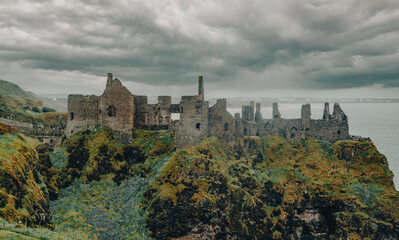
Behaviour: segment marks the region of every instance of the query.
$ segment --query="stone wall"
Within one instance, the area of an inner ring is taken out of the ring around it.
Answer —
[[[139,129],[141,125],[147,125],[151,124],[149,119],[153,119],[153,110],[148,104],[148,97],[146,96],[139,96],[135,95],[134,98],[135,111],[134,114],[134,127]]]
[[[273,102],[273,117],[274,119],[279,118],[281,118],[281,115],[278,108],[278,104],[277,102]]]
[[[240,117],[240,115],[241,114],[237,113],[234,115],[235,127],[235,136],[236,138],[240,138],[244,137],[244,129],[243,122]]]
[[[170,124],[171,120],[171,104],[172,106],[171,100],[171,96],[159,96],[158,99],[158,103],[156,107],[156,119],[155,124],[157,125],[161,125],[166,126]]]
[[[260,136],[277,135],[286,137],[289,141],[299,141],[309,138],[313,138],[331,141],[349,138],[348,118],[338,104],[334,104],[334,112],[330,115],[329,104],[325,104],[323,119],[315,120],[311,119],[311,107],[309,103],[302,106],[300,119],[283,119],[278,109],[278,103],[273,103],[273,119],[263,119],[261,113],[261,107],[259,103],[255,104],[252,100],[249,105],[242,107],[242,118],[238,113],[234,117],[226,110],[226,99],[219,99],[215,105],[209,108],[209,103],[204,100],[204,88],[202,75],[198,80],[198,95],[190,96],[182,96],[179,104],[171,104],[171,96],[158,96],[158,104],[148,104],[147,96],[132,95],[121,83],[118,79],[113,79],[112,74],[108,74],[106,88],[102,96],[70,95],[68,99],[68,114],[67,137],[80,130],[91,130],[97,125],[107,126],[114,130],[116,139],[129,143],[133,128],[155,130],[168,129],[175,132],[175,146],[179,148],[196,145],[204,138],[212,135],[216,136],[229,145],[234,145],[235,139],[245,136]],[[171,113],[180,113],[180,120],[171,121]]]
[[[303,119],[281,119],[282,125],[283,127],[280,132],[280,135],[284,136],[290,141],[301,141],[305,139],[306,137],[306,130],[303,129]]]
[[[247,121],[243,120],[243,135],[246,136],[260,136],[259,131],[259,124],[253,121]]]
[[[244,136],[260,136],[277,135],[286,137],[290,141],[301,141],[307,138],[312,138],[325,140],[333,142],[342,139],[349,139],[349,129],[347,119],[347,117],[338,104],[334,104],[334,111],[331,116],[329,112],[329,103],[325,104],[323,119],[317,120],[311,119],[311,108],[310,104],[303,105],[301,111],[301,119],[287,119],[281,118],[277,103],[273,103],[273,119],[261,119],[260,110],[260,104],[256,104],[255,121],[251,121],[252,117],[252,110],[253,102],[247,106],[243,106],[243,113],[246,117],[240,118],[239,114],[236,114],[235,119],[235,124],[236,128],[235,133],[235,137],[238,138]]]
[[[80,95],[68,95],[68,117],[66,133],[66,137],[69,137],[75,133],[79,131],[86,130],[93,130],[99,123],[99,97],[94,95],[86,95],[88,96]]]
[[[140,129],[168,129],[171,122],[171,114],[173,110],[171,100],[171,96],[158,96],[158,104],[148,104],[147,96],[134,96],[135,102],[135,122],[134,127]],[[178,107],[177,111],[179,111],[179,105]]]
[[[234,145],[235,141],[235,136],[236,130],[235,121],[232,115],[227,111],[226,106],[226,99],[218,99],[216,104],[209,109],[209,135],[217,136],[221,140],[229,145]]]
[[[254,106],[252,101],[250,105],[246,105],[242,106],[242,119],[246,121],[254,121]]]
[[[17,130],[24,133],[30,135],[33,131],[34,133],[34,129],[33,125],[29,123],[12,120],[10,119],[0,118],[0,123],[3,123],[13,127]]]
[[[256,105],[255,118],[255,122],[259,124],[263,122],[263,118],[261,112],[261,107],[260,103],[257,103]]]
[[[99,99],[99,117],[101,125],[109,127],[117,132],[116,138],[125,142],[126,142],[126,138],[130,140],[132,136],[132,132],[134,121],[134,99],[132,95],[128,89],[124,87],[118,79],[112,80],[108,79],[107,86],[103,93]]]
[[[200,143],[202,139],[208,136],[209,110],[209,102],[203,101],[187,101],[187,98],[184,99],[182,98],[180,113],[180,121],[174,121],[171,129],[175,131],[175,144],[176,148],[182,148],[188,146],[192,146],[196,145]],[[199,99],[197,98],[190,98],[193,99]]]

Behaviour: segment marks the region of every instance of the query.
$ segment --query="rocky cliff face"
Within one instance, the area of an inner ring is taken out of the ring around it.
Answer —
[[[50,153],[37,142],[19,133],[13,128],[0,124],[0,217],[32,226],[49,225],[52,214],[54,228],[61,233],[76,233],[79,239],[146,239],[150,236],[155,239],[399,239],[399,194],[394,188],[392,181],[393,176],[383,155],[378,152],[372,142],[365,140],[349,140],[332,143],[310,139],[300,142],[292,143],[281,137],[246,137],[238,140],[234,146],[226,146],[214,137],[206,138],[197,146],[175,151],[173,147],[173,134],[167,131],[135,131],[131,144],[124,144],[114,141],[111,129],[99,128],[92,132],[81,132],[68,139],[54,152]],[[53,200],[49,211],[48,197]]]
[[[6,125],[0,123],[0,217],[29,226],[33,226],[37,225],[48,226],[51,219],[51,214],[49,210],[49,205],[47,188],[42,180],[37,167],[38,159],[38,155],[34,147],[37,142],[19,133],[14,129]]]
[[[279,137],[246,137],[238,142],[234,149],[225,147],[215,138],[207,138],[198,146],[176,152],[159,174],[155,182],[150,186],[145,195],[144,203],[148,212],[147,225],[152,236],[158,239],[344,239],[399,239],[398,192],[395,191],[392,181],[393,176],[388,167],[385,157],[378,152],[372,142],[362,141],[339,141],[333,144],[324,141],[310,140],[300,143],[290,143]]]

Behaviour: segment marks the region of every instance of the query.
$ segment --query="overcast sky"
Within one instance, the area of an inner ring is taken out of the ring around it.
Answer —
[[[91,93],[100,94],[104,88],[107,73],[111,72],[117,77],[135,94],[156,94],[183,95],[195,93],[198,75],[204,75],[207,96],[233,96],[306,95],[399,97],[399,0],[196,0],[190,1],[146,0],[128,1],[112,0],[56,0],[52,1],[42,0],[21,1],[15,0],[0,0],[0,78],[17,83],[25,89],[38,93]]]

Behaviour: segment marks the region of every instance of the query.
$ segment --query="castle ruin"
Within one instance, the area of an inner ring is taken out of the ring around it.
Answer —
[[[234,145],[235,139],[245,136],[258,136],[277,135],[285,137],[290,141],[299,141],[309,138],[325,140],[332,142],[337,140],[349,138],[348,118],[337,103],[335,103],[333,113],[330,115],[329,104],[325,103],[323,119],[311,119],[311,107],[309,103],[302,106],[300,119],[285,119],[281,117],[277,103],[273,103],[273,119],[262,119],[260,104],[252,102],[246,106],[242,106],[242,114],[236,113],[233,117],[227,110],[226,99],[218,99],[215,105],[209,107],[209,102],[204,100],[204,84],[202,75],[198,81],[198,95],[190,96],[182,96],[179,104],[172,104],[171,96],[158,96],[158,104],[149,104],[147,96],[134,95],[116,78],[109,72],[105,90],[101,96],[90,95],[86,96],[73,94],[68,96],[68,118],[66,136],[68,137],[81,130],[92,130],[99,125],[108,127],[114,130],[114,135],[117,140],[128,143],[132,137],[133,129],[162,130],[170,130],[175,132],[175,145],[178,149],[199,144],[202,139],[211,136],[216,136],[227,144]],[[172,113],[180,114],[180,120],[172,120]]]

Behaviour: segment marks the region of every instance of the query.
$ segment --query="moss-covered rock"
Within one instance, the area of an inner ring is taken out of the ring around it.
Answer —
[[[42,179],[46,186],[48,191],[50,200],[54,200],[58,199],[59,194],[60,186],[62,182],[62,177],[64,174],[58,169],[54,167],[52,161],[51,161],[52,151],[47,145],[43,144],[39,144],[35,147],[38,154],[38,169],[42,178]]]
[[[19,222],[28,226],[43,225],[48,226],[51,219],[51,214],[49,210],[48,193],[45,185],[38,170],[38,154],[35,149],[37,141],[29,138],[24,135],[19,133],[13,129],[2,124],[0,124],[2,131],[0,135],[0,216],[9,221]]]
[[[70,137],[62,144],[61,149],[65,149],[66,155],[65,165],[62,169],[62,172],[66,173],[65,180],[60,187],[64,188],[68,186],[77,178],[81,178],[84,183],[88,183],[94,180],[98,181],[101,179],[101,175],[115,173],[114,181],[119,184],[130,176],[140,175],[144,177],[151,172],[153,165],[161,158],[167,156],[174,150],[173,145],[173,134],[168,131],[151,131],[139,130],[135,131],[131,144],[123,144],[113,139],[112,129],[104,128],[97,128],[95,132],[81,132]]]
[[[364,239],[399,239],[399,195],[392,183],[393,175],[384,156],[379,153],[372,142],[363,140],[329,142],[309,139],[303,142],[291,143],[280,137],[246,137],[237,141],[234,147],[225,146],[215,137],[206,138],[197,146],[175,151],[173,144],[173,132],[135,130],[131,144],[124,144],[114,141],[111,129],[99,128],[92,132],[81,132],[64,141],[61,147],[52,152],[43,145],[19,133],[15,129],[0,124],[0,153],[1,161],[0,184],[0,213],[2,217],[29,225],[49,225],[48,196],[53,200],[54,224],[57,231],[74,233],[82,239],[92,238],[105,239],[147,239],[151,236],[156,239]]]
[[[167,161],[170,154],[173,150],[173,134],[168,131],[147,131],[137,130],[130,144],[120,144],[112,138],[112,132],[108,129],[102,128],[90,133],[82,132],[70,138],[54,153],[50,155],[52,162],[65,174],[63,179],[68,179],[60,189],[60,198],[50,204],[54,214],[53,218],[57,231],[65,232],[74,231],[83,239],[149,239],[145,221],[146,213],[140,206],[143,195],[150,183],[154,181],[154,177]],[[82,166],[71,168],[66,167],[70,165],[79,166],[78,162],[85,162]],[[68,172],[73,170],[76,175],[75,177]]]
[[[154,182],[147,191],[143,202],[148,212],[147,223],[153,237],[163,239],[193,236],[210,239],[317,239],[336,238],[365,239],[398,238],[399,202],[399,193],[393,188],[392,174],[388,167],[385,157],[379,153],[371,141],[339,141],[333,144],[323,141],[309,139],[299,143],[290,143],[280,137],[246,137],[237,141],[235,149],[222,145],[217,138],[205,138],[200,145],[176,152],[160,172]]]

